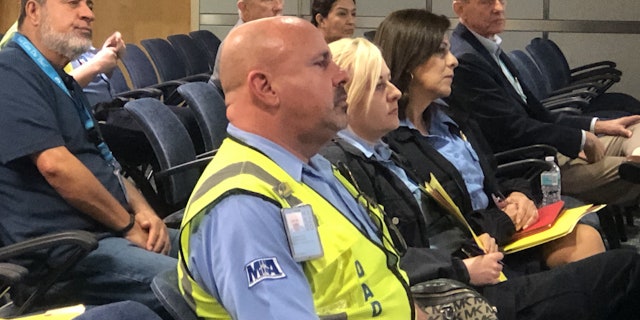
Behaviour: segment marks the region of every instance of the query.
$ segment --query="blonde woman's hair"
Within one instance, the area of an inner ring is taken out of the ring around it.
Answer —
[[[381,75],[381,72],[384,61],[381,53],[377,46],[364,38],[344,38],[328,44],[330,49],[335,63],[350,74],[350,78],[345,87],[347,94],[347,102],[349,106],[347,110],[348,115],[358,112],[367,113],[376,86]]]

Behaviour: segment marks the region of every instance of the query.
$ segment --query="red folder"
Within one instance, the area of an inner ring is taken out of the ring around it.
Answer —
[[[564,207],[564,201],[559,201],[538,209],[538,220],[527,228],[519,231],[514,234],[513,239],[519,239],[526,236],[548,229],[552,226],[556,219],[562,211]]]

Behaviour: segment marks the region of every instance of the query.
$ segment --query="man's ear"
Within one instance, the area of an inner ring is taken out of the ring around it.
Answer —
[[[278,106],[280,101],[277,92],[273,89],[271,81],[271,76],[269,73],[261,71],[251,71],[247,77],[247,80],[250,94],[252,95],[252,98],[256,100],[256,105],[268,108],[270,109]]]
[[[319,27],[324,21],[324,17],[319,13],[317,13],[314,18],[316,22],[318,25]]]
[[[33,0],[29,0],[25,5],[25,11],[26,15],[25,19],[29,19],[33,25],[38,25],[39,23],[42,9],[42,5],[37,2]]]
[[[454,0],[452,3],[452,7],[455,14],[459,17],[461,17],[463,13],[464,9],[464,5],[463,1],[458,0]]]

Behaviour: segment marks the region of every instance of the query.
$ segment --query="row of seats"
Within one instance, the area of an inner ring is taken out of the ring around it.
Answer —
[[[150,164],[151,171],[144,167],[129,168],[128,173],[147,199],[157,203],[155,207],[160,216],[165,216],[184,206],[202,171],[194,169],[194,165],[201,170],[220,145],[226,134],[227,120],[224,100],[215,87],[207,82],[192,82],[180,85],[177,89],[179,96],[185,100],[185,106],[191,110],[198,126],[204,145],[204,153],[198,154],[186,129],[183,124],[164,102],[154,98],[143,98],[130,101],[126,103],[125,108],[139,124],[153,150],[155,162]]]
[[[175,90],[181,83],[197,81],[208,81],[214,66],[215,57],[221,41],[216,35],[207,30],[199,30],[184,34],[169,35],[166,39],[159,38],[145,39],[140,42],[145,51],[138,45],[131,43],[127,43],[127,53],[121,60],[128,74],[133,90],[129,87],[122,72],[119,68],[115,69],[111,79],[113,88],[119,97],[128,98],[151,97],[162,97],[166,103],[175,104],[183,102]]]
[[[620,104],[609,100],[604,101],[603,97],[619,96],[623,94],[611,94],[606,91],[621,79],[622,72],[616,68],[616,64],[611,61],[601,61],[571,69],[564,54],[554,41],[549,39],[535,38],[526,46],[526,52],[522,50],[515,50],[509,53],[510,59],[518,70],[522,81],[543,104],[547,108],[552,112],[562,112],[595,114],[607,118],[612,118],[627,115],[623,109],[602,111],[602,105],[611,105]]]
[[[160,216],[164,217],[185,205],[190,191],[194,186],[199,175],[194,175],[195,170],[171,169],[178,163],[186,163],[195,158],[196,152],[210,152],[219,146],[226,132],[226,120],[224,100],[217,89],[207,83],[213,70],[216,54],[221,41],[216,35],[207,30],[199,30],[184,34],[169,35],[166,39],[156,38],[140,40],[141,46],[131,43],[127,43],[127,53],[121,60],[134,89],[130,89],[120,68],[115,69],[111,78],[111,84],[118,97],[126,99],[142,99],[130,102],[132,107],[126,108],[138,122],[154,154],[150,163],[128,162],[126,158],[117,158],[122,163],[126,175],[131,178]],[[169,111],[167,105],[175,111],[168,116],[172,120],[162,120],[175,125],[165,126],[158,125],[161,114],[146,117],[135,111],[142,110],[151,105],[163,107],[163,111]],[[183,107],[189,107],[198,128],[183,135],[185,118],[175,123],[175,118],[184,116],[185,112],[176,112]],[[196,148],[191,144],[183,142],[194,140]],[[155,97],[155,101],[143,99]],[[115,150],[119,146],[110,146]]]

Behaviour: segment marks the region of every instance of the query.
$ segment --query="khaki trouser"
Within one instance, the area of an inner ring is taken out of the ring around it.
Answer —
[[[628,128],[635,132],[631,138],[608,136],[599,137],[605,147],[605,158],[597,163],[590,164],[582,159],[571,159],[558,153],[558,161],[560,165],[562,177],[562,193],[573,196],[588,203],[624,204],[640,199],[640,184],[634,184],[620,179],[618,172],[619,165],[626,160],[626,156],[631,154],[633,150],[640,146],[640,124],[636,124]]]

